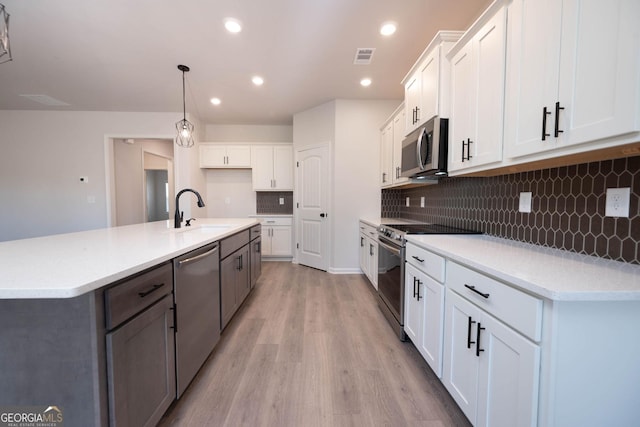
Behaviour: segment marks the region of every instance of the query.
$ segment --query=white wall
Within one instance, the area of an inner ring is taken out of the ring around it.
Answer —
[[[352,272],[359,269],[359,231],[358,222],[361,217],[378,217],[380,213],[380,200],[381,192],[379,184],[380,160],[380,127],[402,101],[380,101],[336,100],[336,127],[333,155],[333,209],[334,213],[333,232],[334,237],[332,266],[335,272]]]
[[[0,111],[0,201],[0,241],[100,228],[107,226],[107,193],[105,159],[105,142],[109,137],[118,138],[172,138],[175,132],[176,113],[81,112],[57,111]],[[176,185],[181,188],[188,185],[204,187],[204,175],[197,166],[198,158],[196,149],[176,148],[174,157],[177,170]],[[82,185],[79,181],[79,176],[89,176],[88,183]],[[90,197],[95,198],[95,203],[88,203]]]
[[[332,146],[335,136],[335,101],[331,101],[319,106],[301,112],[294,115],[293,122],[293,135],[294,151],[297,151],[304,147],[329,142]]]
[[[256,193],[252,187],[252,173],[250,169],[205,169],[207,200],[207,217],[245,217],[256,214]],[[292,142],[293,126],[245,125],[206,125],[206,142],[243,143],[261,143]]]

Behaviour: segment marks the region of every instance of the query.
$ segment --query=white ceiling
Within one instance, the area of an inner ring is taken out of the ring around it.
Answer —
[[[437,31],[466,29],[491,0],[136,0],[0,0],[10,14],[10,36],[13,61],[0,65],[0,110],[60,110],[178,112],[182,111],[181,74],[176,65],[186,63],[192,70],[187,75],[187,112],[210,124],[291,124],[293,114],[333,99],[402,99],[403,93],[400,81]],[[376,48],[371,65],[352,65],[358,47]],[[48,107],[19,95],[46,95],[70,104],[66,106]],[[224,17],[235,17],[243,23],[243,32],[234,35],[225,31],[223,24]],[[387,20],[397,21],[398,29],[395,35],[385,38],[378,33],[380,25]],[[261,87],[254,87],[250,80],[255,73],[263,76],[266,83]],[[374,80],[370,87],[362,88],[358,82],[365,76]],[[222,99],[222,105],[215,107],[208,101],[214,96]]]

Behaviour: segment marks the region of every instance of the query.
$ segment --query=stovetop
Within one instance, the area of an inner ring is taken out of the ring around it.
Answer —
[[[405,234],[419,234],[423,235],[428,234],[483,234],[479,231],[466,229],[448,226],[447,225],[426,223],[408,223],[404,224],[382,224],[378,230],[380,234],[388,238],[401,241]]]

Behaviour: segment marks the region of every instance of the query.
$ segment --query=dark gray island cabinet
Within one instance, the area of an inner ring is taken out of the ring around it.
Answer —
[[[108,286],[73,298],[39,299],[0,299],[0,322],[3,326],[0,335],[0,405],[4,408],[12,406],[57,406],[62,412],[64,426],[132,426],[155,425],[175,398],[175,378],[173,316],[173,276],[171,263],[165,263]]]

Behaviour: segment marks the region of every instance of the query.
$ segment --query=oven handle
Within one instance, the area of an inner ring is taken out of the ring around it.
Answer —
[[[382,237],[380,235],[378,238],[378,243],[383,247],[394,254],[398,256],[401,256],[401,248],[396,247],[392,246],[389,244],[384,242]]]

